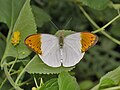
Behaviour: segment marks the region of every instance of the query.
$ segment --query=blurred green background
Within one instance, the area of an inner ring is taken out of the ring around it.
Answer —
[[[37,26],[38,33],[45,33],[54,34],[59,30],[67,29],[68,30],[72,30],[77,32],[88,31],[90,32],[97,29],[92,25],[81,11],[78,6],[81,5],[83,6],[85,10],[94,21],[101,27],[103,26],[115,17],[118,13],[115,5],[113,7],[111,3],[118,4],[120,5],[120,0],[105,0],[106,2],[104,3],[99,1],[101,0],[98,0],[99,4],[94,7],[90,4],[85,3],[90,0],[42,0],[31,0],[31,4],[35,18]],[[97,45],[89,49],[86,53],[84,57],[72,72],[74,73],[72,73],[76,78],[78,83],[79,83],[82,90],[88,90],[92,87],[96,85],[99,80],[103,75],[119,66],[120,64],[120,46],[115,43],[106,37],[101,33],[97,33],[97,34],[99,38]],[[6,43],[5,40],[9,31],[7,25],[1,22],[0,25],[0,59],[1,59],[4,52]],[[118,19],[106,28],[106,32],[113,37],[119,40],[120,40],[120,19]],[[0,81],[2,81],[4,77],[3,70],[0,70]],[[32,84],[29,86],[31,87],[34,85]],[[75,3],[77,1],[78,5]],[[100,3],[101,5],[100,7],[99,5]]]

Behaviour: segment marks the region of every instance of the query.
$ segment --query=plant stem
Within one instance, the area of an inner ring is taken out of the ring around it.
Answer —
[[[117,87],[112,87],[104,89],[101,90],[120,90],[120,86],[115,86]]]
[[[43,80],[41,77],[40,82],[40,89],[43,84],[44,86]]]
[[[23,86],[21,85],[27,84],[27,85],[31,83],[33,81],[30,80],[33,80],[31,78],[19,84],[17,85],[19,86]],[[28,83],[29,81],[30,83]],[[31,82],[30,82],[30,81],[31,81]]]
[[[24,68],[19,75],[16,80],[15,82],[16,86],[20,78],[24,73],[26,68]]]
[[[25,61],[21,60],[18,60],[20,61],[16,61],[16,63],[23,62],[28,62],[28,60],[23,60]],[[9,66],[14,63],[14,61],[10,61],[12,62],[7,63],[7,66]]]
[[[18,90],[24,90],[20,88],[21,87],[16,86],[13,80],[8,71],[6,62],[4,62],[4,71],[7,78],[13,87]]]
[[[6,37],[0,32],[0,37],[5,41],[6,41]]]
[[[79,7],[82,12],[86,17],[93,25],[95,27],[98,29],[100,28],[92,19],[83,8],[79,5]]]
[[[27,84],[27,85],[31,83],[30,81],[33,80],[31,78],[17,85],[20,86]],[[9,89],[12,90],[14,90],[14,88]],[[28,84],[28,82],[29,82],[29,83]]]
[[[21,72],[17,78],[15,82],[16,86],[18,82],[21,77],[25,72],[26,69],[32,61],[33,60],[31,60]],[[36,57],[37,55],[36,55],[31,59],[37,58]]]
[[[5,83],[7,80],[7,76],[2,82],[0,86],[0,90],[1,90],[2,87]],[[15,74],[20,72],[22,70],[17,70],[19,71],[16,71],[10,74],[11,76]]]
[[[120,17],[120,14],[118,15],[110,21],[105,25],[97,30],[96,30],[91,33],[95,33],[105,30],[105,28],[115,21],[117,19]]]
[[[37,88],[38,88],[38,86],[36,78],[34,76],[34,81]]]
[[[0,86],[0,90],[1,90],[2,86],[4,85],[7,80],[7,78],[5,78],[2,82]]]
[[[16,57],[10,69],[9,68],[9,73],[10,73],[15,64],[17,60],[17,57]]]
[[[103,35],[104,35],[110,39],[114,42],[118,44],[119,45],[120,45],[120,41],[114,38],[108,34],[104,31],[101,31]]]
[[[99,29],[100,28],[92,19],[80,5],[79,6],[80,10],[81,10],[88,20],[92,23],[95,28]],[[101,33],[111,40],[119,45],[120,45],[120,41],[114,38],[108,34],[104,31],[101,31]],[[120,17],[120,16],[119,15],[119,17]],[[94,32],[94,31],[93,30],[93,32]]]
[[[14,11],[12,7],[11,20],[11,21],[8,34],[6,40],[6,44],[7,42],[4,54],[1,60],[1,67],[5,66],[4,65],[3,63],[4,63],[6,56],[8,52],[6,51],[9,46],[8,43],[9,45],[8,41],[9,42],[13,29],[13,24],[14,24],[12,16],[13,18],[14,16]],[[13,0],[11,1],[12,3],[11,7],[12,5],[13,7]]]

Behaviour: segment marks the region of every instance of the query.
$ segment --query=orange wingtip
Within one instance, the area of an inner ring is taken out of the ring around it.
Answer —
[[[25,44],[35,52],[38,54],[42,55],[41,44],[42,44],[41,39],[41,34],[33,34],[29,36],[25,39]]]
[[[81,32],[81,41],[82,47],[81,51],[83,52],[87,51],[90,47],[95,45],[97,43],[98,39],[98,37],[96,35],[89,32]]]

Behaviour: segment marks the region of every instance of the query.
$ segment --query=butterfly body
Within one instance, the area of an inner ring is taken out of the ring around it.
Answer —
[[[54,36],[55,35],[45,34],[36,34],[28,36],[25,40],[25,44],[29,47],[33,49],[39,56],[42,60],[43,62],[49,66],[54,67],[61,67],[59,66],[70,67],[76,65],[83,57],[85,53],[86,50],[91,46],[95,44],[97,40],[97,36],[91,33],[87,32],[81,32],[73,34],[66,36],[65,37],[63,32],[61,32],[58,37]]]
[[[63,48],[64,42],[64,35],[62,34],[60,34],[59,38],[59,42],[60,48]]]

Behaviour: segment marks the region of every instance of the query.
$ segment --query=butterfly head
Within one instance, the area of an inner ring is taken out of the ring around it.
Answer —
[[[64,44],[64,37],[66,37],[68,35],[75,33],[74,31],[68,30],[61,30],[57,31],[55,35],[59,38],[59,42],[60,48],[62,48]]]

